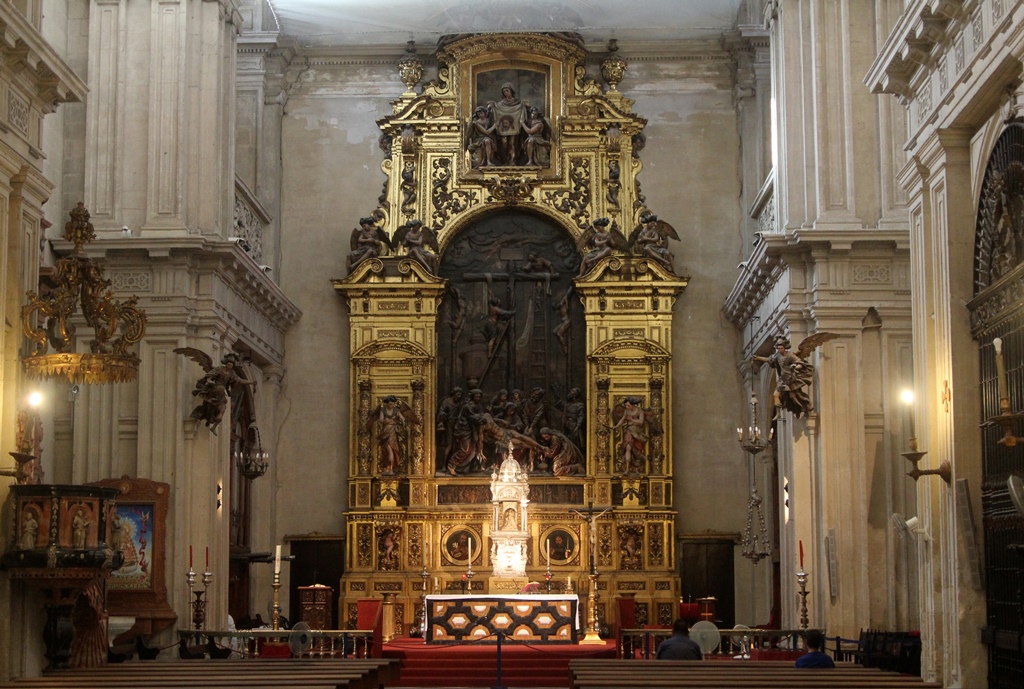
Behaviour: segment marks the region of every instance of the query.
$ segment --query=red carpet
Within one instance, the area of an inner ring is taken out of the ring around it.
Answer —
[[[467,643],[449,646],[433,644],[429,645],[418,639],[401,638],[383,646],[382,655],[387,658],[398,658],[402,660],[400,686],[419,687],[497,687],[496,644]],[[587,657],[616,657],[616,643],[608,640],[603,646],[559,644],[545,645],[502,643],[502,686],[521,687],[569,687],[568,663],[572,658]]]

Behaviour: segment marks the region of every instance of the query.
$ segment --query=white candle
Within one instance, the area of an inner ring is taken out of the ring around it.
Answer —
[[[276,545],[275,562],[275,566],[274,573],[279,575],[281,568],[281,545]]]
[[[472,554],[472,539],[470,536],[468,539],[467,560],[467,564],[468,568],[471,568]]]
[[[547,538],[545,547],[546,549],[546,562],[549,569],[550,567],[550,539],[548,539]]]
[[[1009,407],[1008,402],[1008,391],[1005,366],[1002,350],[1002,342],[1001,338],[994,338],[993,343],[996,357],[997,373],[997,384],[1001,413],[1002,411],[1002,401],[1007,399],[1007,411]]]

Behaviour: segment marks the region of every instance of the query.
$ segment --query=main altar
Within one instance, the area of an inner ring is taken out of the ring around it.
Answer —
[[[569,34],[494,34],[443,39],[436,48],[437,77],[417,90],[425,68],[412,44],[399,66],[407,88],[379,124],[385,183],[380,197],[366,206],[348,245],[347,275],[332,284],[348,305],[351,405],[345,573],[340,583],[339,626],[355,627],[359,598],[389,597],[399,630],[422,625],[425,603],[452,594],[512,596],[524,585],[563,599],[598,595],[597,616],[609,623],[616,595],[635,598],[638,623],[671,624],[679,595],[674,533],[672,387],[673,310],[689,279],[678,274],[667,241],[676,231],[647,207],[639,182],[646,120],[632,111],[633,103],[616,88],[628,65],[615,51],[590,56],[577,36]],[[510,457],[528,479],[529,495],[495,490],[499,466]],[[604,87],[588,74],[587,63],[600,58]],[[576,627],[555,626],[572,635]]]

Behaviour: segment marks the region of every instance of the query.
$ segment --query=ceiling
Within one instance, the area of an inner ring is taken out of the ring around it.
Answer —
[[[269,0],[283,34],[292,37],[300,47],[317,47],[402,44],[411,39],[428,46],[434,45],[439,37],[450,34],[528,31],[579,32],[587,43],[602,43],[613,37],[621,41],[674,41],[714,37],[736,26],[737,11],[744,0]]]

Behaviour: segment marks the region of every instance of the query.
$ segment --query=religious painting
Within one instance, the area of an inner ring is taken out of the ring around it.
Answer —
[[[168,605],[165,572],[166,522],[169,498],[169,484],[145,479],[136,479],[124,476],[119,479],[106,479],[90,484],[119,489],[116,504],[107,516],[107,543],[124,554],[125,562],[121,569],[113,572],[108,585],[108,610],[110,614],[134,617],[136,621],[132,629],[121,636],[130,639],[144,631],[148,634],[155,634],[176,621],[177,615]]]
[[[124,562],[121,568],[112,572],[108,585],[108,590],[151,590],[153,585],[153,538],[154,512],[153,505],[149,503],[126,504],[120,503],[115,507],[111,517],[110,534],[110,547],[116,552],[121,552],[124,557]]]
[[[550,114],[547,110],[548,98],[547,71],[520,69],[496,69],[476,73],[475,82],[475,101],[467,137],[467,149],[470,153],[472,167],[479,169],[494,166],[508,166],[545,168],[550,167],[552,134]]]
[[[573,563],[578,554],[578,542],[576,534],[568,529],[561,527],[556,527],[546,531],[541,535],[540,544],[541,560],[542,564],[561,565],[567,565]]]
[[[573,284],[581,259],[569,232],[550,219],[522,211],[501,211],[485,217],[459,232],[445,249],[438,273],[450,283],[440,307],[438,381],[441,399],[437,413],[438,475],[488,475],[504,458],[511,442],[513,457],[531,474],[552,476],[566,463],[558,458],[576,457],[583,473],[582,459],[585,455],[585,324],[580,301]]]
[[[443,560],[445,564],[466,568],[471,558],[476,562],[481,552],[482,539],[474,530],[464,527],[456,527],[444,537],[442,548]]]

